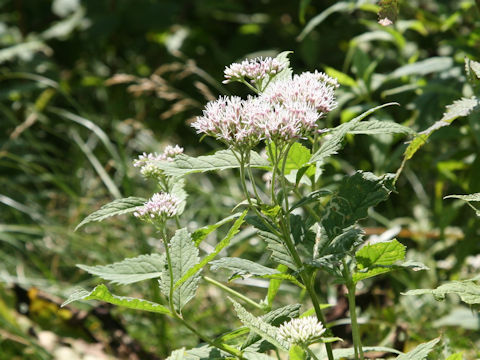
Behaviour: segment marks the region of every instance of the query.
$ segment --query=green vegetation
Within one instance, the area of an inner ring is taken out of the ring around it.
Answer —
[[[473,0],[218,1],[184,1],[0,0],[0,130],[0,342],[0,359],[165,359],[212,359],[241,350],[249,359],[265,359],[257,353],[276,345],[283,358],[300,359],[314,355],[318,345],[286,347],[274,330],[287,319],[323,313],[329,332],[322,338],[337,359],[375,354],[383,358],[412,359],[475,359],[480,356],[479,278],[480,260],[478,205],[480,189],[480,71],[478,45],[480,38],[480,3]],[[253,91],[239,83],[222,84],[224,67],[247,58],[274,56],[291,49],[288,57],[295,74],[317,69],[338,80],[337,107],[319,120],[319,128],[334,129],[286,148],[267,143],[267,156],[245,151],[238,157],[210,136],[200,139],[191,125],[209,101],[232,93],[245,98]],[[171,219],[166,227],[176,271],[165,268],[164,234],[132,215],[147,199],[164,187],[176,194],[182,203],[180,226]],[[161,152],[168,144],[184,146],[185,153],[157,167],[174,180],[159,184],[143,179],[133,162],[142,152]],[[277,168],[282,190],[259,185],[258,199],[270,197],[272,204],[248,203],[243,191],[252,192],[252,178],[263,184],[261,175]],[[313,258],[314,222],[327,230]],[[292,255],[292,248],[280,240],[290,228],[301,261]],[[371,244],[359,248],[361,235],[357,222]],[[387,17],[394,24],[383,27],[378,21]],[[284,186],[294,193],[288,200]],[[320,293],[320,303],[309,295]],[[127,306],[128,311],[105,303]],[[106,285],[90,274],[106,279]]]

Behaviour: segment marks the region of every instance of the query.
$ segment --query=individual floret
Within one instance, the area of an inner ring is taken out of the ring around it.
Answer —
[[[174,217],[177,213],[181,200],[175,196],[167,193],[155,193],[143,206],[138,208],[134,213],[134,216],[140,218],[156,220],[163,220]]]
[[[321,337],[326,330],[322,324],[313,315],[308,317],[293,319],[283,324],[279,327],[278,334],[284,340],[291,344],[305,344],[307,345],[317,338]]]

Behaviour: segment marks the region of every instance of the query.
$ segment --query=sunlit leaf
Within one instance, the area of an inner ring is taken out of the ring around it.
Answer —
[[[102,284],[96,287],[90,292],[83,290],[78,290],[67,299],[62,305],[63,306],[75,301],[84,300],[97,300],[132,309],[154,312],[164,314],[171,315],[170,310],[164,306],[156,303],[141,299],[128,297],[117,296],[110,293],[106,286]]]
[[[148,279],[159,278],[165,265],[165,256],[158,254],[150,254],[148,255],[141,255],[137,257],[125,259],[122,261],[108,265],[90,266],[80,264],[76,266],[91,274],[98,276],[103,279],[119,284],[130,284]]]

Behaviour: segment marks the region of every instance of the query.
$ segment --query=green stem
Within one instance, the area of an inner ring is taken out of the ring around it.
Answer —
[[[313,286],[313,276],[309,275],[303,269],[300,273],[300,275],[313,304],[315,311],[317,319],[326,327],[326,320],[324,315],[321,309],[317,296]],[[283,236],[285,243],[295,262],[299,270],[303,268],[303,264],[297,251],[288,232],[284,225],[280,227],[284,230]],[[330,342],[325,344],[327,355],[329,360],[334,360],[332,348]]]
[[[313,285],[313,276],[308,274],[304,268],[303,270],[303,263],[295,247],[295,245],[291,237],[290,224],[288,211],[289,207],[288,200],[288,196],[286,192],[285,167],[286,163],[286,158],[292,144],[290,144],[283,155],[284,157],[280,176],[285,199],[286,208],[280,221],[280,227],[283,233],[283,237],[286,245],[295,262],[300,272],[300,275],[313,304],[317,318],[326,327],[326,321],[317,298]],[[331,344],[327,343],[325,344],[327,355],[329,360],[334,360]]]
[[[362,346],[357,318],[356,309],[355,295],[356,285],[353,280],[349,270],[348,265],[345,259],[343,259],[343,269],[344,277],[348,291],[348,297],[350,314],[352,330],[352,336],[354,345],[355,357],[356,360],[360,359],[364,360],[363,348]]]
[[[285,174],[286,162],[291,146],[292,148],[293,143],[290,143],[287,147],[284,153],[282,154],[283,158],[281,173],[281,177],[280,179],[284,195],[285,203],[285,208],[288,213],[289,207],[288,196],[286,183]]]
[[[322,311],[315,291],[313,285],[314,276],[311,276],[309,280],[306,274],[301,277],[304,279],[304,283],[309,294],[316,314],[317,319],[326,327],[326,319]],[[328,360],[334,360],[333,351],[330,343],[325,343],[325,347],[327,352]]]
[[[262,306],[249,298],[238,292],[213,279],[207,276],[202,276],[203,279],[208,282],[214,285],[228,293],[238,298],[255,307],[262,310],[264,309]]]
[[[168,237],[166,229],[164,224],[162,227],[162,233],[165,250],[167,260],[167,264],[169,271],[170,282],[169,287],[169,306],[171,310],[174,315],[177,315],[173,302],[173,294],[174,284],[173,271],[171,259],[169,246],[168,241]]]

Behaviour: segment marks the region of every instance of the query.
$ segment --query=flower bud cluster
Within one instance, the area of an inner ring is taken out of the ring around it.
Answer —
[[[134,167],[140,167],[140,173],[145,177],[157,178],[161,175],[162,171],[155,164],[156,161],[173,161],[174,157],[179,154],[183,153],[183,148],[176,145],[174,146],[168,145],[161,154],[153,153],[148,154],[144,152],[139,158],[133,162]]]
[[[334,92],[338,85],[337,81],[325,74],[317,71],[313,73],[308,72],[285,79],[273,79],[265,91],[257,96],[251,96],[244,100],[236,96],[220,98],[207,104],[202,116],[198,117],[192,125],[198,132],[214,137],[229,146],[238,149],[250,149],[263,140],[272,141],[276,143],[284,143],[300,138],[318,131],[317,120],[332,110],[337,106]],[[240,64],[232,64],[226,71],[227,80],[242,76],[259,79],[280,69],[271,58],[264,59],[246,60]],[[269,73],[266,69],[275,69]]]
[[[261,58],[249,59],[245,60],[240,63],[234,63],[224,69],[224,73],[225,79],[222,83],[227,83],[235,81],[241,81],[246,78],[250,80],[254,83],[257,83],[276,75],[285,68],[285,64],[275,59],[268,57],[264,59],[260,57]]]
[[[316,317],[310,316],[308,317],[293,319],[288,322],[283,324],[279,327],[278,334],[282,339],[291,344],[308,344],[312,341],[321,336],[326,330],[323,326],[321,322],[318,321]]]
[[[182,201],[175,196],[167,193],[155,193],[143,206],[138,208],[133,214],[135,217],[147,219],[160,220],[164,220],[173,217],[177,214],[179,206]]]

